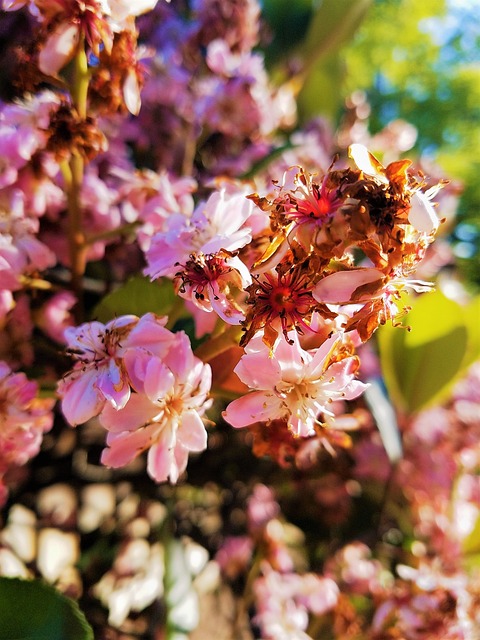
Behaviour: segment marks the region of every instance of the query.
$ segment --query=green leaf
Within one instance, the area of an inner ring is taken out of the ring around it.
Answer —
[[[92,316],[102,322],[107,322],[120,315],[131,314],[141,316],[148,312],[152,312],[158,315],[169,315],[178,297],[174,293],[172,282],[166,279],[151,282],[148,278],[140,276],[134,276],[116,290],[106,296],[95,308]]]
[[[412,327],[411,332],[385,325],[378,333],[378,339],[382,369],[389,395],[395,400],[399,407],[408,413],[413,413],[435,402],[439,402],[447,397],[453,385],[466,371],[467,366],[478,356],[478,328],[475,329],[473,318],[475,307],[470,310],[447,298],[440,292],[435,292],[406,301],[413,307],[405,321]]]
[[[293,2],[290,0],[263,0],[262,5],[262,17],[268,26],[271,33],[271,40],[265,50],[265,58],[268,66],[276,63],[290,53],[293,47],[299,44],[305,36],[311,18],[313,13],[313,0],[296,0]]]
[[[64,596],[51,586],[38,580],[25,580],[0,577],[0,640],[94,640],[93,632],[76,602]]]
[[[345,42],[350,40],[364,17],[371,4],[371,0],[325,0],[320,3],[310,23],[308,31],[299,52],[309,65],[323,57],[339,50]]]
[[[302,122],[320,114],[327,116],[334,122],[343,103],[343,82],[345,78],[345,65],[341,53],[342,48],[353,36],[363,19],[371,3],[371,0],[324,0],[318,7],[312,19],[304,41],[295,53],[302,62],[302,69],[298,79],[303,85],[298,97],[298,109]]]
[[[466,537],[462,542],[462,550],[464,554],[473,555],[480,554],[480,517],[478,517],[472,530]]]
[[[467,352],[465,359],[465,366],[468,366],[472,364],[480,358],[480,295],[477,295],[464,309],[465,320],[469,333],[469,342]]]

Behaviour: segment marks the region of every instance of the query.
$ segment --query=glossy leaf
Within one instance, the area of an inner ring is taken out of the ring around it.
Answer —
[[[402,410],[412,413],[447,397],[454,383],[465,373],[468,366],[478,355],[478,338],[468,309],[456,302],[447,298],[441,292],[434,292],[405,302],[413,307],[403,324],[413,327],[410,332],[401,328],[384,327],[378,332],[381,363],[385,381],[390,395]]]
[[[177,299],[175,295],[171,281],[163,280],[152,282],[147,278],[140,276],[134,276],[120,287],[105,297],[95,308],[93,317],[101,322],[106,322],[120,315],[131,314],[141,316],[148,312],[152,312],[158,315],[168,315]]]
[[[93,632],[76,602],[64,596],[51,586],[38,580],[25,580],[2,577],[0,581],[0,640],[94,640]]]

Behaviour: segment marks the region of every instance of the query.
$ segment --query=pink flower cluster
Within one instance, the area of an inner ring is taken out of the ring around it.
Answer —
[[[165,327],[166,319],[150,313],[139,318],[135,316],[123,316],[108,323],[93,322],[66,329],[65,333],[70,353],[75,359],[74,367],[59,383],[58,393],[62,399],[62,411],[72,425],[82,423],[97,415],[108,433],[101,462],[111,467],[123,467],[148,448],[147,471],[158,482],[169,480],[174,483],[185,469],[190,451],[201,451],[206,448],[207,436],[202,416],[209,404],[207,398],[211,382],[211,368],[193,355],[188,337],[182,332],[173,333]]]
[[[53,399],[38,397],[38,383],[28,380],[24,373],[14,373],[4,362],[0,362],[0,505],[4,504],[7,498],[8,490],[4,481],[5,474],[10,470],[24,465],[30,459],[39,453],[44,433],[50,430],[53,424],[53,415],[52,410],[54,403]]]
[[[254,391],[230,403],[224,413],[225,419],[235,427],[243,427],[258,422],[269,422],[273,420],[284,420],[294,436],[308,437],[316,434],[317,428],[326,422],[334,425],[334,415],[330,405],[336,401],[355,399],[367,386],[354,378],[358,363],[357,358],[341,351],[342,339],[340,334],[331,336],[318,349],[306,350],[301,347],[297,332],[293,331],[288,334],[288,343],[281,334],[271,349],[266,346],[260,333],[250,341],[235,371],[242,381]]]

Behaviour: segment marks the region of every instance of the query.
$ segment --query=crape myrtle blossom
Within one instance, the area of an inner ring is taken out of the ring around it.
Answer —
[[[105,325],[97,321],[85,323],[77,327],[68,327],[64,334],[67,344],[67,353],[73,357],[75,362],[72,368],[59,383],[58,393],[62,399],[62,410],[69,423],[76,426],[99,414],[107,402],[116,410],[123,408],[130,397],[132,385],[135,391],[143,385],[138,379],[136,368],[142,359],[151,355],[161,358],[165,352],[172,335],[165,327],[166,317],[159,317],[152,314],[147,314],[139,318],[133,315],[120,316]],[[128,351],[130,356],[127,369],[126,358]]]
[[[50,91],[44,91],[36,95],[28,97],[14,104],[1,104],[0,109],[0,142],[2,150],[2,157],[0,165],[0,188],[14,184],[18,177],[18,173],[32,158],[39,151],[45,148],[48,138],[47,131],[50,125],[51,115],[61,104],[60,98]]]
[[[243,383],[249,386],[253,391],[231,402],[224,413],[224,417],[233,427],[244,427],[259,422],[268,422],[283,418],[294,435],[302,437],[315,435],[317,426],[321,425],[321,414],[333,416],[329,404],[337,400],[350,400],[359,396],[367,386],[354,378],[359,360],[350,354],[349,347],[343,343],[340,335],[332,335],[318,349],[306,351],[300,345],[297,333],[293,331],[288,334],[289,342],[279,335],[271,350],[264,342],[260,334],[254,337],[245,349],[245,353],[234,370]]]
[[[183,269],[176,274],[174,281],[177,292],[180,296],[192,302],[200,309],[207,312],[214,312],[228,324],[240,324],[244,317],[244,313],[240,306],[236,303],[234,293],[241,291],[251,284],[250,272],[242,261],[235,255],[229,252],[221,250],[215,254],[205,255],[201,253],[192,256],[187,262]]]
[[[3,478],[10,468],[23,466],[31,458],[38,454],[44,433],[50,430],[53,424],[53,399],[38,398],[38,386],[36,382],[28,380],[24,373],[13,373],[8,365],[0,361],[0,506],[5,503],[8,491]]]
[[[206,58],[206,63],[213,73],[200,81],[197,88],[198,99],[196,108],[199,121],[211,131],[217,131],[227,136],[242,137],[250,137],[266,136],[283,125],[290,126],[295,120],[295,103],[291,94],[284,88],[275,95],[269,85],[262,55],[250,52],[240,54],[232,53],[226,41],[217,38],[208,44]]]
[[[55,254],[44,244],[38,238],[39,220],[35,217],[26,217],[24,209],[23,195],[20,191],[14,190],[7,201],[3,203],[0,193],[0,288],[12,291],[19,289],[21,276],[44,270],[49,267],[54,266],[57,260]]]
[[[108,430],[107,445],[101,460],[106,466],[123,467],[145,450],[149,449],[147,471],[158,482],[169,479],[175,483],[187,464],[189,451],[202,451],[206,446],[207,436],[202,417],[209,404],[207,398],[211,384],[211,369],[193,355],[188,337],[183,332],[173,333],[165,328],[166,318],[160,318],[151,313],[139,318],[132,316],[123,316],[104,325],[95,321],[76,327],[67,328],[65,334],[68,344],[68,351],[76,360],[72,370],[59,382],[58,393],[62,400],[62,410],[69,423],[76,425],[100,414],[100,423]]]
[[[423,192],[417,187],[410,187],[411,206],[408,215],[408,222],[420,232],[429,234],[434,232],[439,228],[440,221],[430,200],[435,196],[440,187],[440,185]],[[392,163],[386,168],[361,144],[351,144],[349,151],[350,155],[359,169],[365,174],[374,177],[381,182],[388,183],[392,176],[392,168],[400,165],[405,161],[400,161]]]

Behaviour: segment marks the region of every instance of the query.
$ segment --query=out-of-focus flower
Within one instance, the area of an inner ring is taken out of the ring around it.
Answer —
[[[151,545],[145,540],[140,538],[131,540],[122,547],[116,558],[111,570],[106,573],[94,587],[94,593],[109,610],[109,624],[116,627],[121,626],[131,611],[141,611],[163,595],[164,554],[162,546],[158,544]]]
[[[310,636],[306,632],[309,619],[309,613],[319,616],[331,610],[337,603],[339,592],[338,586],[332,579],[319,577],[311,572],[303,575],[291,573],[279,573],[265,567],[264,575],[257,579],[254,584],[255,600],[257,611],[253,621],[261,628],[262,637],[269,640],[310,640]]]
[[[248,536],[230,536],[225,539],[215,556],[215,561],[219,564],[222,574],[229,580],[234,580],[240,575],[244,574],[251,561],[253,552],[253,540]]]
[[[44,433],[50,430],[53,424],[53,417],[52,410],[54,403],[54,399],[38,397],[38,387],[36,383],[27,379],[24,373],[12,373],[9,367],[4,363],[0,361],[0,425],[0,505],[6,501],[8,490],[4,483],[4,476],[11,467],[19,467],[25,464],[39,452]]]
[[[76,298],[72,292],[66,290],[54,294],[42,307],[36,315],[36,322],[41,329],[53,340],[61,344],[65,344],[65,340],[64,333],[66,328],[73,326],[73,317],[71,311],[77,301]]]
[[[393,582],[393,578],[383,567],[381,562],[373,558],[371,550],[364,544],[358,541],[347,545],[338,551],[327,563],[324,573],[334,579],[341,589],[351,594],[360,594],[368,596],[375,593],[383,593],[385,584]]]

